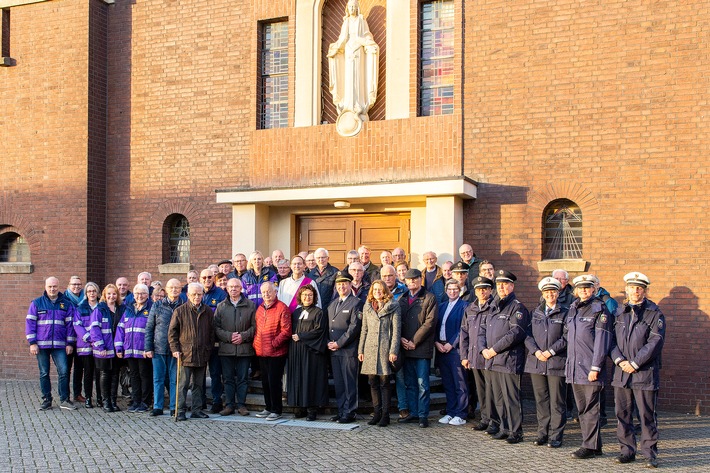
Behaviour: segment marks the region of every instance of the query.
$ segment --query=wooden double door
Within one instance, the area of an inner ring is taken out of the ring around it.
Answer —
[[[297,226],[298,236],[297,247],[299,252],[304,251],[311,252],[320,247],[328,249],[330,257],[330,263],[337,268],[341,268],[345,265],[347,252],[364,245],[370,248],[372,261],[379,266],[379,256],[382,250],[391,250],[396,247],[402,247],[409,255],[410,235],[410,213],[382,213],[380,214],[355,214],[332,216],[299,216]]]

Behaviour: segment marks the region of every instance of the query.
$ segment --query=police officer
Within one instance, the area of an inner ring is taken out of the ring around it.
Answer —
[[[460,261],[451,266],[452,278],[456,280],[460,288],[460,299],[469,303],[475,301],[476,299],[473,289],[468,279],[469,269],[469,265],[461,261]]]
[[[602,455],[602,442],[600,432],[600,393],[606,376],[605,371],[606,357],[609,352],[612,340],[612,318],[606,306],[601,299],[594,297],[594,278],[588,274],[574,278],[573,282],[578,294],[579,298],[573,302],[568,313],[566,328],[568,345],[567,350],[566,379],[572,387],[579,414],[580,427],[582,435],[582,446],[572,454],[573,458],[584,459]]]
[[[335,276],[335,287],[337,295],[327,308],[327,313],[329,325],[329,340],[327,346],[331,353],[331,361],[338,412],[330,420],[341,423],[349,423],[354,422],[358,405],[358,389],[357,385],[358,371],[358,365],[357,352],[362,320],[362,301],[353,295],[351,284],[353,277],[346,271],[338,271]]]
[[[521,394],[521,376],[524,368],[525,356],[524,342],[527,336],[526,330],[530,323],[529,312],[522,303],[517,300],[514,291],[514,284],[517,278],[513,273],[505,270],[498,270],[496,277],[496,290],[500,299],[493,302],[486,326],[482,325],[479,334],[479,345],[484,348],[481,353],[487,361],[486,366],[492,373],[491,379],[495,406],[501,421],[501,430],[492,438],[504,440],[511,444],[519,443],[523,440]]]
[[[492,399],[491,372],[485,369],[486,360],[482,356],[481,352],[485,346],[479,346],[478,334],[482,325],[486,325],[491,307],[494,282],[488,278],[479,275],[474,281],[474,291],[477,299],[467,306],[462,323],[460,338],[461,342],[460,352],[462,366],[473,374],[475,388],[480,405],[480,422],[473,426],[473,430],[484,431],[490,435],[496,435],[499,431],[500,421]]]
[[[536,402],[536,410],[538,425],[537,439],[533,443],[538,446],[547,445],[551,448],[559,448],[562,443],[564,429],[566,422],[566,398],[567,386],[564,376],[565,370],[567,341],[564,337],[564,324],[568,308],[559,303],[561,283],[553,277],[545,277],[537,284],[545,302],[536,308],[532,314],[530,330],[525,342],[528,354],[526,359],[525,372],[530,373],[533,390]]]
[[[638,271],[624,275],[627,300],[617,311],[614,323],[614,344],[611,351],[611,356],[615,366],[613,378],[614,394],[618,422],[617,435],[622,453],[615,459],[619,463],[628,463],[635,460],[636,448],[636,439],[633,424],[633,406],[635,402],[638,407],[641,420],[641,436],[640,449],[647,461],[646,467],[657,468],[657,451],[658,429],[655,409],[659,386],[659,372],[666,327],[664,316],[656,304],[647,299],[647,288],[650,282],[648,277]]]

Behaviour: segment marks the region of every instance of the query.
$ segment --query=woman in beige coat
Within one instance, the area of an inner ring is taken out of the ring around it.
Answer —
[[[389,425],[390,385],[389,375],[394,373],[392,365],[397,360],[399,353],[401,330],[401,322],[400,307],[383,281],[379,280],[372,283],[363,312],[363,320],[358,352],[358,358],[362,363],[361,373],[367,375],[371,389],[374,411],[374,417],[367,423],[371,425],[378,425],[382,427]]]

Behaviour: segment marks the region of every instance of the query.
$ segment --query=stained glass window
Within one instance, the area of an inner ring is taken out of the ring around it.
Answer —
[[[420,31],[419,116],[425,116],[453,114],[454,108],[454,0],[438,0],[422,3]]]
[[[288,21],[262,24],[260,50],[261,54],[260,61],[260,81],[259,102],[260,128],[264,129],[284,127],[288,126],[288,68],[289,64],[288,41]]]

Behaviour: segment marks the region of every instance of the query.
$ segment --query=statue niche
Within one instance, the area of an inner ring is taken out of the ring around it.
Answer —
[[[377,99],[379,64],[379,48],[373,38],[366,20],[361,13],[358,0],[348,0],[340,34],[336,42],[329,45],[328,53],[329,79],[329,89],[338,114],[336,129],[341,136],[354,136],[361,130],[363,121],[369,121],[368,112]]]

